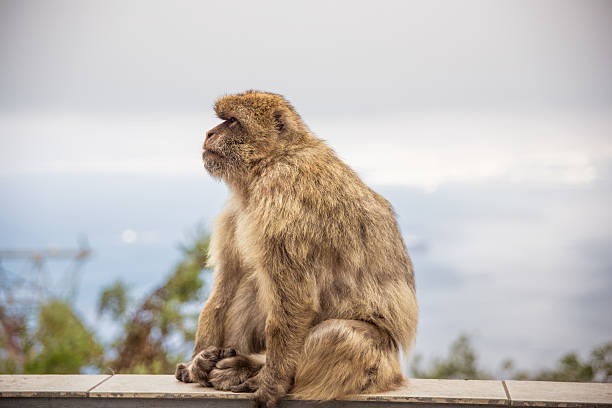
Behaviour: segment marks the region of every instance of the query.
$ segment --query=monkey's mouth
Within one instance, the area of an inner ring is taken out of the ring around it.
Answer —
[[[221,155],[219,152],[213,150],[207,149],[205,149],[202,154],[203,161],[204,160],[217,159],[221,159],[225,156]]]

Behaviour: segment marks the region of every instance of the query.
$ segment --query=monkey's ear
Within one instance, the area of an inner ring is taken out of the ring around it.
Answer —
[[[278,111],[274,113],[274,117],[275,127],[276,129],[279,133],[283,131],[285,127],[285,119],[283,114],[279,111]]]

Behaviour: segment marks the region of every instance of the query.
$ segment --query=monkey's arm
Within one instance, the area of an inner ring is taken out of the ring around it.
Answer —
[[[217,218],[209,249],[209,266],[215,266],[215,274],[213,291],[200,314],[196,335],[193,355],[190,362],[178,364],[175,375],[178,380],[186,382],[198,382],[205,386],[211,386],[208,377],[216,362],[225,357],[235,355],[235,350],[228,348],[224,349],[224,338],[226,314],[237,289],[242,274],[240,261],[236,251],[235,236],[235,213],[230,203],[223,213]]]
[[[269,194],[267,200],[263,200],[257,213],[262,215],[257,232],[261,267],[257,272],[260,284],[266,292],[268,314],[265,327],[266,343],[266,363],[258,376],[258,388],[254,396],[254,406],[262,406],[273,407],[289,390],[295,373],[296,363],[302,351],[305,339],[315,317],[316,305],[316,289],[315,272],[312,265],[317,245],[316,229],[308,228],[314,220],[312,214],[304,211],[302,201],[289,189],[281,187]],[[284,187],[292,184],[284,182]]]
[[[194,349],[192,358],[205,348],[209,346],[223,347],[225,318],[228,309],[234,296],[243,273],[236,247],[235,236],[235,211],[233,203],[230,201],[225,209],[216,220],[210,246],[210,255],[209,264],[215,267],[213,290],[200,314],[196,334]]]
[[[295,279],[288,279],[281,277],[282,284],[271,283],[269,288],[271,296],[276,301],[270,307],[265,329],[266,339],[266,363],[259,375],[259,388],[255,395],[255,403],[268,404],[263,406],[271,407],[289,391],[295,373],[296,363],[302,351],[305,339],[313,321],[314,313],[313,309],[309,303],[313,296],[307,288],[300,288],[301,285],[312,286]],[[285,273],[290,274],[291,270],[287,269]],[[274,276],[273,281],[278,278]]]
[[[216,268],[216,274],[213,291],[202,310],[199,316],[194,348],[192,358],[209,346],[224,347],[224,327],[226,314],[236,290],[237,284],[231,276],[232,265],[218,265]]]

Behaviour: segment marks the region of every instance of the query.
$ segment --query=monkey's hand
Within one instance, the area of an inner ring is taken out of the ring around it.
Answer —
[[[176,369],[175,376],[178,380],[189,383],[193,382],[197,382],[206,387],[212,386],[209,380],[209,373],[215,366],[217,362],[225,358],[235,356],[236,352],[234,349],[230,348],[221,349],[214,346],[211,346],[206,348],[195,356],[191,362],[178,364]]]
[[[276,379],[266,372],[265,367],[256,375],[249,379],[239,386],[231,387],[231,391],[236,392],[255,392],[251,400],[251,408],[275,408],[277,405],[279,400],[286,395],[290,387],[290,382]]]

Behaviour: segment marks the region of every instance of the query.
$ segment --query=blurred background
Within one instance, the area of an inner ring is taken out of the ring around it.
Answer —
[[[610,1],[311,1],[307,2],[103,1],[0,1],[0,372],[173,372],[173,364],[189,356],[196,316],[210,289],[210,271],[203,270],[209,227],[229,194],[225,186],[206,175],[201,162],[202,133],[218,123],[211,107],[218,96],[254,88],[286,95],[315,134],[326,140],[363,179],[392,203],[415,267],[421,316],[410,375],[424,377],[610,380],[612,376],[612,13]]]

